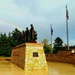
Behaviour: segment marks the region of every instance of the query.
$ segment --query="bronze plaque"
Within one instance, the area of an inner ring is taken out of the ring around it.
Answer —
[[[38,52],[33,52],[33,57],[38,57]]]

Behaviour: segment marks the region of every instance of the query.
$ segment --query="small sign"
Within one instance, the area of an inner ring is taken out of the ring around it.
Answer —
[[[33,57],[38,57],[38,52],[33,52]]]

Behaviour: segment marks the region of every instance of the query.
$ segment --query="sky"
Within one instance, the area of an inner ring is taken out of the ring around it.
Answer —
[[[30,24],[33,24],[35,31],[37,31],[38,36],[36,37],[38,38],[37,41],[39,43],[40,43],[44,40],[42,39],[47,39],[49,42],[50,44],[51,38],[51,30],[50,25],[52,25],[53,31],[52,41],[54,42],[54,40],[58,37],[59,37],[63,40],[63,44],[67,44],[66,29],[66,10],[65,6],[67,5],[68,10],[69,14],[68,26],[69,40],[69,45],[71,46],[75,45],[75,32],[74,34],[75,26],[75,13],[74,15],[75,11],[75,0],[0,0],[0,34],[2,31],[2,33],[6,32],[7,34],[16,28],[17,28],[21,31],[26,29],[27,26],[30,30]]]

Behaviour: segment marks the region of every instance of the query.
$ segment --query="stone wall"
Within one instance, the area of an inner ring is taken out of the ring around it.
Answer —
[[[11,62],[15,64],[23,69],[24,69],[25,65],[25,50],[26,52],[25,48],[25,44],[21,44],[21,45],[14,47],[12,50]]]
[[[46,60],[49,61],[62,62],[66,63],[70,63],[75,64],[75,53],[73,53],[70,51],[60,51],[56,54],[47,54],[46,56]]]
[[[47,70],[48,68],[45,56],[43,48],[43,44],[33,43],[27,43],[20,45],[12,49],[12,53],[11,62],[17,65],[23,69],[28,70],[37,70],[38,69]]]
[[[29,43],[31,44],[26,44],[26,59],[25,68],[26,70],[31,69],[42,69],[46,70],[47,68],[47,64],[44,52],[43,48],[43,44],[36,44],[38,43],[33,44]],[[33,53],[38,53],[38,56],[34,56]]]

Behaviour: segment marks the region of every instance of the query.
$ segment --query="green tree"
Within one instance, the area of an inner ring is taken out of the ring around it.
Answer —
[[[49,44],[48,43],[48,40],[46,39],[45,39],[41,42],[45,45]]]
[[[0,41],[0,55],[3,56],[10,56],[11,54],[11,47],[9,43],[10,42],[5,32],[3,35],[1,32]]]
[[[6,42],[7,44],[6,34],[4,33],[3,35],[1,32],[0,37],[0,55],[4,55],[4,48],[3,47]]]
[[[26,43],[26,37],[24,29],[21,33],[16,27],[15,29],[12,33],[12,37],[13,41],[12,39],[13,43],[12,45],[14,46],[24,43]],[[36,41],[37,39],[37,33],[38,32],[34,31],[34,39],[33,40]],[[30,34],[28,38],[29,39],[28,43],[29,42],[33,41],[31,40],[30,39]]]
[[[20,32],[16,27],[14,31],[13,29],[13,31],[8,33],[8,37],[5,32],[4,34],[2,33],[0,33],[0,56],[11,56],[12,47],[16,47],[14,46],[24,43],[26,43],[25,36],[25,31]],[[37,32],[35,30],[34,35],[34,40],[37,40]],[[32,40],[28,41],[30,42]],[[30,38],[30,36],[28,37]]]
[[[61,49],[63,45],[62,46],[63,42],[62,39],[59,37],[58,37],[54,40],[55,42],[54,43],[54,47],[56,51],[56,52]]]
[[[48,44],[48,40],[46,39],[45,38],[42,42],[44,45],[44,50],[45,54],[47,54],[51,53],[51,46],[52,45]]]
[[[44,45],[44,50],[45,54],[47,54],[51,53],[51,47],[48,43],[47,45]]]
[[[14,31],[12,31],[11,35],[12,33],[12,45],[13,47],[20,44],[18,40],[20,39],[18,39],[21,33],[16,27]]]

